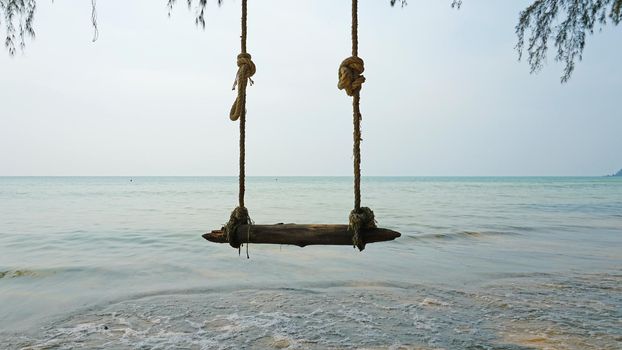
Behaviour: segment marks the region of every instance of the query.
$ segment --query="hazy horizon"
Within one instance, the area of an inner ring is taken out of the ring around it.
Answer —
[[[609,26],[589,37],[582,59],[568,84],[558,82],[563,68],[552,60],[556,52],[549,52],[548,63],[538,75],[529,74],[529,64],[517,61],[515,27],[519,12],[532,2],[465,1],[461,10],[450,9],[450,1],[411,2],[404,8],[388,6],[389,1],[360,1],[359,55],[365,60],[367,81],[362,89],[362,174],[366,176],[600,176],[613,174],[622,168],[620,137],[622,121],[618,100],[621,76],[622,47],[617,46],[622,28]],[[193,15],[181,1],[168,18],[165,2],[143,0],[127,3],[98,2],[99,41],[91,44],[90,2],[39,2],[35,20],[37,39],[28,42],[24,52],[13,57],[0,52],[0,176],[236,176],[238,161],[238,124],[230,121],[227,114],[236,94],[230,90],[236,71],[235,58],[239,50],[239,2],[209,3],[204,31],[195,27]],[[248,49],[258,67],[254,85],[248,89],[247,176],[351,176],[352,122],[350,98],[336,88],[338,64],[349,55],[350,4],[346,2],[318,1],[299,2],[275,1],[268,3],[249,2],[249,26]]]
[[[383,177],[390,178],[479,178],[589,178],[610,177],[615,174],[605,174],[601,175],[363,175],[362,178],[379,178]],[[66,178],[74,177],[78,178],[82,177],[87,178],[91,177],[95,178],[100,177],[104,178],[107,177],[115,178],[115,177],[132,179],[137,178],[162,177],[178,177],[182,178],[186,177],[209,178],[237,178],[239,175],[187,175],[179,174],[177,175],[0,175],[0,178],[43,177],[48,177],[52,178],[56,177],[61,178],[68,177]],[[354,176],[348,175],[329,175],[246,175],[246,178],[311,178],[351,178]]]

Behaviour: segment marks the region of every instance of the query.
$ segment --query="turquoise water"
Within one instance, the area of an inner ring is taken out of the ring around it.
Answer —
[[[373,208],[380,225],[403,233],[397,241],[372,244],[362,253],[348,247],[315,246],[305,247],[250,245],[250,260],[227,245],[210,244],[199,236],[222,225],[237,202],[237,179],[230,177],[136,177],[49,177],[0,177],[0,349],[140,348],[149,349],[330,348],[411,349],[622,349],[622,178],[475,178],[373,177],[363,179],[363,204]],[[352,204],[351,179],[338,177],[252,177],[248,179],[246,203],[256,223],[345,223]]]

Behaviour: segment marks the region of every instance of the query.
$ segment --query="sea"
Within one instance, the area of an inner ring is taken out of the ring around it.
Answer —
[[[362,203],[375,211],[378,226],[399,231],[403,235],[394,241],[370,244],[362,253],[350,246],[295,246],[250,244],[247,251],[205,241],[200,235],[223,226],[237,202],[237,177],[0,177],[0,349],[513,349],[622,349],[622,177],[363,177]],[[353,201],[351,177],[247,177],[246,205],[255,223],[346,223]]]

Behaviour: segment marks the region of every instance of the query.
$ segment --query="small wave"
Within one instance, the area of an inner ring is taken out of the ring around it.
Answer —
[[[432,233],[427,233],[409,236],[408,237],[418,240],[441,240],[464,239],[480,239],[490,237],[499,236],[518,235],[514,232],[500,231],[460,231],[458,232]]]
[[[121,271],[109,268],[92,267],[84,266],[61,266],[53,268],[15,268],[4,270],[5,271],[0,270],[0,280],[4,279],[6,280],[20,278],[44,278],[56,275],[73,276],[79,277],[81,275],[110,275],[124,273]]]
[[[42,277],[51,275],[57,272],[50,270],[39,270],[19,269],[15,269],[17,270],[12,270],[0,271],[0,279],[9,279],[25,277]]]
[[[403,333],[415,323],[419,325],[417,332],[437,331],[439,327],[428,316],[416,314],[423,299],[418,297],[406,301],[407,290],[397,289],[399,296],[387,289],[360,290],[360,288],[309,293],[305,290],[287,289],[232,291],[223,293],[212,293],[169,296],[162,295],[124,301],[86,312],[81,312],[47,326],[31,337],[22,336],[7,339],[9,348],[37,349],[61,347],[96,348],[104,347],[121,348],[186,348],[209,349],[247,348],[256,349],[276,348],[299,349],[348,348],[389,348],[396,343],[395,334],[390,333],[397,327]],[[400,339],[399,343],[409,344],[406,339]]]

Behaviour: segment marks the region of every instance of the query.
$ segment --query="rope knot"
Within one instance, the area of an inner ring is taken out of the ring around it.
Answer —
[[[232,247],[236,248],[240,248],[241,244],[237,239],[236,233],[238,226],[243,225],[251,225],[252,221],[249,215],[247,208],[239,206],[232,211],[229,221],[224,225],[223,229],[229,242]]]
[[[245,99],[246,85],[250,82],[251,87],[254,83],[251,77],[256,73],[256,67],[251,58],[251,55],[247,53],[242,53],[237,56],[237,63],[238,69],[233,86],[232,90],[235,90],[236,86],[238,87],[238,93],[235,102],[234,102],[230,111],[230,119],[234,121],[238,120],[242,112],[245,108]]]
[[[341,64],[339,68],[339,77],[338,88],[341,90],[345,89],[347,95],[351,96],[360,91],[362,85],[365,81],[365,77],[361,74],[364,72],[364,61],[360,58],[356,56],[352,56],[345,59]]]
[[[373,211],[367,207],[360,207],[362,208],[352,210],[349,217],[349,225],[348,229],[353,232],[353,246],[358,248],[361,252],[365,247],[365,243],[361,235],[361,231],[376,228],[376,222]]]

